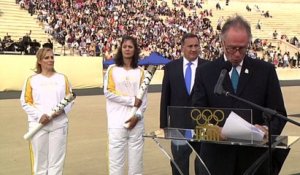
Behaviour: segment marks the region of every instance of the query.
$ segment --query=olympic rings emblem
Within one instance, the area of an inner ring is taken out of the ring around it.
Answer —
[[[205,109],[202,111],[199,109],[193,109],[190,114],[191,114],[191,118],[196,122],[198,126],[203,126],[211,124],[214,124],[211,122],[215,122],[215,125],[217,125],[224,120],[224,116],[225,116],[224,112],[221,110],[215,110],[213,111],[209,109]]]

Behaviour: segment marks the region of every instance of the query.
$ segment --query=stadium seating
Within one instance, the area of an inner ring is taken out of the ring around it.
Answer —
[[[220,1],[223,10],[215,10],[215,6],[217,1],[206,1],[207,4],[203,6],[206,8],[213,9],[213,16],[214,17],[210,18],[215,30],[216,28],[218,19],[222,16],[227,17],[237,13],[243,16],[250,22],[252,29],[253,37],[256,38],[271,39],[273,34],[274,30],[277,30],[279,38],[281,34],[286,34],[290,38],[294,36],[299,38],[300,34],[299,27],[300,11],[298,10],[300,7],[299,1],[293,0],[266,0],[262,1],[256,0],[241,0],[239,1],[230,1],[229,6],[225,6],[225,1]],[[266,18],[262,15],[262,11],[268,11],[273,18]],[[261,30],[256,29],[255,27],[258,21],[259,19],[262,26]],[[252,9],[250,13],[246,9],[247,4]],[[256,11],[254,7],[257,4],[261,12]]]
[[[225,0],[219,0],[222,10],[216,10],[215,6],[218,1],[216,0],[206,0],[203,5],[203,9],[199,9],[198,11],[205,9],[213,9],[213,17],[209,17],[212,22],[212,26],[216,29],[218,19],[222,16],[225,18],[234,14],[237,13],[245,17],[250,23],[252,27],[253,38],[271,39],[275,29],[278,33],[278,37],[279,39],[281,34],[286,34],[290,38],[294,36],[299,38],[300,34],[298,22],[300,18],[300,5],[297,0],[267,0],[263,1],[257,0],[231,0],[228,6],[225,5]],[[26,9],[20,9],[20,6],[11,0],[2,0],[0,3],[0,38],[3,38],[8,33],[12,38],[15,41],[22,37],[31,30],[31,38],[36,40],[41,43],[47,42],[47,39],[52,37],[45,33],[42,25],[36,20],[36,15],[30,16]],[[266,11],[268,10],[273,18],[266,18],[262,15],[262,11]],[[54,46],[57,51],[63,50],[59,44],[55,43]],[[261,30],[254,28],[259,20],[261,24]],[[247,4],[253,11],[249,12],[245,9]],[[255,4],[259,6],[260,12],[254,9]],[[167,0],[168,4],[173,7],[171,0]],[[186,11],[191,13],[193,12],[186,9]]]
[[[0,38],[3,38],[8,33],[14,41],[18,41],[18,39],[23,37],[27,32],[28,34],[31,29],[31,38],[43,43],[47,41],[48,37],[48,35],[44,33],[44,32],[41,26],[40,27],[36,20],[35,18],[34,20],[34,16],[30,16],[30,14],[25,10],[20,10],[20,6],[13,1],[9,0],[3,0],[1,1],[0,2],[0,13],[1,11],[0,20]]]
[[[203,5],[203,9],[199,9],[198,12],[205,9],[213,9],[213,17],[209,17],[212,23],[212,25],[216,30],[218,19],[223,16],[225,19],[229,16],[236,14],[244,16],[250,23],[252,28],[253,38],[272,39],[272,35],[275,29],[278,33],[278,38],[282,34],[286,34],[290,38],[294,36],[300,37],[299,23],[300,15],[300,7],[299,0],[263,0],[265,1],[257,0],[233,0],[229,1],[228,7],[225,0],[206,0]],[[273,18],[266,18],[262,15],[262,11],[268,11]],[[261,31],[255,28],[259,19],[262,26]],[[216,10],[216,5],[218,1],[223,9],[221,10]],[[247,3],[252,10],[251,12],[247,12],[246,8]],[[260,12],[256,11],[254,7],[257,4],[261,11]],[[171,0],[167,0],[168,4],[173,7]],[[186,10],[186,12],[191,13],[194,11]]]
[[[9,0],[1,0],[0,3],[0,38],[3,39],[7,34],[11,36],[12,41],[17,41],[24,36],[31,31],[31,35],[30,36],[33,41],[34,38],[38,42],[42,44],[48,42],[48,38],[51,39],[52,37],[44,32],[43,26],[39,24],[38,20],[36,19],[36,15],[30,16],[30,15],[27,10],[23,9],[20,8],[19,4],[16,4],[15,1]],[[57,42],[51,41],[54,43],[54,47],[55,53],[60,52],[57,54],[60,54],[61,49],[59,44],[55,43]]]

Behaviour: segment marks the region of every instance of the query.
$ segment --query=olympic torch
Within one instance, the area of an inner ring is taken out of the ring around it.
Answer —
[[[74,94],[73,92],[67,95],[67,96],[56,105],[48,115],[50,117],[49,119],[51,120],[53,116],[56,112],[58,112],[62,110],[76,98],[75,92]],[[23,137],[25,140],[28,140],[32,138],[44,125],[40,123],[37,126],[27,132]]]
[[[149,65],[149,66],[145,72],[145,77],[140,87],[136,96],[136,98],[140,99],[140,101],[143,97],[152,79],[157,68],[157,66],[153,65]],[[130,119],[131,117],[135,115],[138,109],[137,107],[133,107],[131,110],[130,115],[126,121]],[[122,125],[126,128],[129,128],[129,123],[124,123],[124,125]]]

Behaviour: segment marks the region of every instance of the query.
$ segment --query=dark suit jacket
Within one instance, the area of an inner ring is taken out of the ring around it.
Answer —
[[[193,88],[190,95],[187,93],[183,72],[183,58],[182,58],[175,60],[165,65],[164,70],[164,74],[162,86],[161,100],[160,109],[160,128],[163,128],[168,127],[168,106],[191,106],[192,102],[192,95],[194,91]],[[198,66],[208,61],[199,58],[198,61]],[[183,120],[176,121],[176,123],[180,124],[181,126],[181,121],[184,121],[184,117],[182,117]]]
[[[239,79],[236,95],[259,105],[273,109],[285,116],[286,116],[286,112],[278,78],[274,66],[269,63],[260,60],[256,60],[246,56],[244,60]],[[222,95],[218,96],[213,93],[215,85],[217,81],[221,71],[224,67],[225,62],[223,57],[222,57],[214,61],[203,66],[198,66],[196,74],[196,78],[194,86],[193,102],[193,106],[227,108],[236,108],[253,109],[253,119],[253,123],[262,125],[266,124],[262,116],[262,112],[244,103],[229,97],[226,97]],[[286,122],[275,117],[272,119],[272,134],[276,135],[280,134]],[[230,78],[228,73],[225,78],[223,85],[225,91],[228,91],[233,94],[234,93]],[[247,117],[246,120],[250,120]]]
[[[278,78],[274,66],[269,63],[247,57],[244,60],[240,74],[236,95],[259,105],[273,109],[285,116],[286,116],[286,112]],[[236,108],[253,109],[253,123],[262,125],[266,124],[262,116],[262,112],[244,103],[223,95],[218,96],[213,93],[215,85],[221,72],[225,65],[224,57],[222,57],[214,61],[198,67],[196,73],[196,77],[194,87],[194,93],[192,99],[192,105],[202,107],[231,108]],[[252,147],[243,147],[231,145],[211,144],[202,144],[200,154],[210,170],[212,174],[237,174],[242,173],[262,154],[266,151],[265,149]],[[281,132],[286,122],[273,116],[271,127],[271,133],[278,136]],[[273,158],[274,174],[278,173],[289,150],[286,150],[284,156],[280,156],[276,151]],[[234,93],[230,78],[228,73],[224,79],[223,88],[233,94]],[[266,162],[260,168],[260,172],[267,173],[267,167]],[[246,119],[249,123],[249,118],[245,118]],[[220,167],[217,169],[214,167]]]

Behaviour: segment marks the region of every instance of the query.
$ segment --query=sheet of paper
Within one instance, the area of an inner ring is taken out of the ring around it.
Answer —
[[[232,111],[229,115],[222,129],[222,135],[228,138],[238,139],[247,140],[262,141],[264,136],[264,132],[257,128],[253,125],[249,123],[238,115]]]

